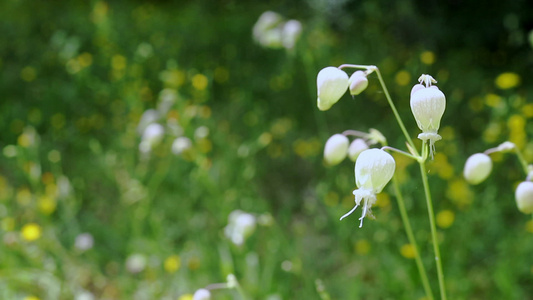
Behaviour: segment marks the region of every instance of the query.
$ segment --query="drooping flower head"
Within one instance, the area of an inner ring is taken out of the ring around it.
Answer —
[[[463,173],[464,177],[468,183],[474,185],[478,184],[482,182],[490,175],[492,168],[492,161],[489,156],[483,153],[477,153],[470,156],[466,161]]]
[[[516,189],[515,194],[515,198],[517,205],[518,209],[523,213],[528,214],[533,214],[533,182],[529,181],[524,181],[519,184]]]
[[[441,139],[441,136],[437,133],[440,126],[440,122],[445,110],[446,104],[445,95],[435,86],[431,84],[437,82],[429,75],[423,74],[419,79],[420,84],[416,84],[411,91],[410,103],[411,109],[418,126],[423,131],[418,136],[418,138],[424,141],[429,140],[431,158],[433,156],[435,142]],[[423,82],[426,86],[422,85]]]
[[[336,165],[346,158],[348,152],[349,142],[348,138],[341,134],[335,134],[330,137],[327,141],[325,145],[324,152],[324,159],[328,165]]]
[[[326,67],[319,72],[317,78],[317,105],[320,110],[323,111],[330,109],[342,96],[346,91],[348,89],[349,81],[348,75],[343,71],[335,67]]]
[[[367,88],[368,84],[367,74],[363,71],[356,71],[350,76],[349,81],[349,86],[350,94],[353,96],[358,95],[362,92]]]
[[[362,139],[361,138],[357,138],[350,143],[348,150],[348,156],[354,163],[362,151],[369,149],[369,147],[367,143]]]
[[[366,215],[373,217],[371,210],[372,205],[376,202],[376,194],[381,192],[386,185],[391,179],[394,174],[395,168],[395,162],[392,156],[383,150],[379,149],[369,149],[362,152],[357,158],[355,166],[355,178],[357,189],[353,191],[356,204],[352,210],[340,218],[341,220],[351,214],[360,204],[363,199],[364,203],[362,216],[358,219],[361,221],[359,227],[362,227],[363,221]]]

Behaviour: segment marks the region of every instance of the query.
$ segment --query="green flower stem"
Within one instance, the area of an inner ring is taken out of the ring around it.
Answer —
[[[433,300],[434,299],[433,295],[425,268],[422,262],[420,254],[416,240],[414,236],[413,232],[405,206],[403,198],[399,185],[398,180],[395,174],[392,179],[393,185],[398,203],[398,205],[403,224],[410,244],[413,246],[415,256],[415,260],[418,271],[421,278],[424,290],[426,295],[429,300]]]
[[[428,181],[426,168],[425,161],[419,161],[420,170],[422,178],[428,211],[429,220],[431,229],[432,241],[435,255],[435,259],[437,268],[438,277],[441,300],[446,300],[445,282],[442,268],[441,257],[439,249],[436,227],[434,217],[434,213],[432,203],[431,195]],[[424,142],[422,147],[427,147],[426,143]]]
[[[375,70],[378,76],[379,81],[382,86],[382,88],[391,108],[401,129],[408,143],[412,148],[415,152],[415,153],[418,157],[418,153],[416,152],[416,148],[404,125],[402,120],[391,98],[384,81],[378,68],[376,67],[375,66]]]
[[[378,78],[383,90],[388,102],[403,133],[405,137],[414,152],[415,156],[419,156],[415,146],[405,127],[403,122],[392,100],[385,83],[377,66],[369,65],[344,64],[338,67],[340,69],[347,68],[351,68],[364,69],[370,72],[376,71]]]
[[[518,148],[518,147],[515,146],[514,149],[518,159],[522,167],[524,172],[528,175],[530,171],[530,169],[527,162]]]
[[[396,152],[413,159],[418,161],[419,158],[414,156],[411,154],[401,150],[388,146],[384,146],[380,149],[383,150],[388,150]]]

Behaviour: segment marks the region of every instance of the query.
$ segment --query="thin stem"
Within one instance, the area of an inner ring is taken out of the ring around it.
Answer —
[[[409,242],[413,247],[415,256],[415,260],[419,274],[421,278],[425,293],[429,300],[433,300],[434,299],[433,295],[425,268],[422,262],[420,254],[416,240],[414,236],[413,232],[405,206],[404,200],[399,185],[398,180],[395,174],[392,179],[393,185],[398,203],[400,213],[402,220]]]
[[[445,282],[442,268],[441,257],[439,249],[436,227],[435,223],[431,195],[427,175],[425,164],[425,161],[419,161],[420,170],[423,183],[428,212],[431,230],[432,240],[435,255],[435,259],[437,268],[438,277],[441,300],[446,300]],[[423,147],[427,147],[426,143],[423,143]]]
[[[529,169],[527,161],[525,159],[520,151],[516,146],[515,148],[515,152],[521,165],[523,169],[527,176],[529,173]]]
[[[364,139],[368,139],[369,134],[361,131],[353,130],[344,130],[346,131],[342,132],[342,135],[349,136],[354,136],[359,137]]]
[[[385,95],[399,125],[405,137],[409,144],[415,152],[415,153],[418,157],[418,153],[414,144],[406,129],[400,116],[393,102],[387,89],[384,81],[379,70],[379,68],[375,67],[375,70]]]
[[[380,149],[383,150],[388,150],[396,152],[401,154],[405,156],[413,159],[417,161],[419,160],[419,158],[414,156],[413,155],[409,153],[389,146],[384,146]]]

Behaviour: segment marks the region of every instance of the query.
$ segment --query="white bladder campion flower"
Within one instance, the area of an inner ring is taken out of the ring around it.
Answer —
[[[349,79],[347,74],[343,71],[335,67],[326,67],[319,72],[317,78],[317,105],[320,111],[324,111],[329,109],[341,98],[348,88],[349,83]]]
[[[445,95],[436,86],[432,86],[432,84],[437,82],[429,75],[423,74],[419,79],[420,84],[416,84],[411,90],[410,105],[417,124],[422,131],[417,137],[423,141],[429,141],[430,151],[431,158],[433,156],[435,142],[441,139],[441,136],[437,133],[440,126],[440,122],[445,110],[446,104]],[[426,86],[422,85],[423,82]]]
[[[395,169],[395,162],[392,156],[383,150],[379,149],[369,149],[362,152],[357,159],[355,165],[355,178],[357,189],[353,191],[355,198],[355,205],[353,209],[339,219],[341,220],[351,214],[361,203],[363,200],[363,209],[362,216],[359,218],[360,222],[360,227],[362,227],[365,216],[373,217],[371,210],[372,205],[376,202],[376,194],[380,193],[393,176]]]
[[[368,80],[366,76],[366,73],[362,71],[356,71],[350,76],[349,81],[349,86],[350,94],[353,96],[358,95],[366,89],[368,85]]]
[[[348,151],[349,145],[349,141],[347,137],[341,134],[335,134],[330,137],[327,141],[325,145],[324,152],[324,159],[328,165],[336,165],[346,158]]]
[[[193,298],[193,300],[210,300],[211,298],[211,294],[209,290],[205,289],[201,288],[203,289],[199,289],[194,293]]]
[[[467,160],[465,164],[463,173],[464,177],[468,183],[474,185],[478,184],[482,182],[490,175],[492,168],[492,161],[489,156],[483,153],[477,153],[470,156]]]
[[[519,184],[516,189],[515,194],[515,198],[517,205],[518,209],[523,213],[528,214],[533,214],[533,182],[529,181],[524,181]]]
[[[228,225],[224,228],[224,232],[227,238],[231,239],[231,242],[240,247],[248,237],[252,235],[255,230],[257,222],[256,217],[249,213],[244,212],[240,210],[236,210],[229,214],[228,221]]]
[[[141,142],[139,146],[140,151],[144,153],[148,153],[163,140],[164,134],[164,127],[157,123],[152,123],[146,127],[142,135]]]
[[[367,143],[362,139],[361,138],[357,138],[350,143],[348,150],[348,156],[354,163],[361,152],[368,149],[369,147]]]

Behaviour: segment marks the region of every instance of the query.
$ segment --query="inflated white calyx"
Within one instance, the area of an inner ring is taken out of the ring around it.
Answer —
[[[349,142],[348,138],[341,134],[335,134],[330,137],[327,141],[325,145],[324,152],[324,159],[328,165],[336,165],[346,158],[348,152]]]
[[[361,152],[368,149],[369,147],[367,143],[362,139],[361,138],[357,138],[350,143],[348,150],[348,156],[354,163]]]
[[[529,181],[524,181],[519,184],[516,189],[515,194],[515,198],[517,205],[518,209],[523,213],[528,214],[533,214],[533,182]]]
[[[199,289],[194,293],[193,298],[193,300],[210,300],[211,298],[211,294],[209,290],[205,289],[201,288],[203,289]]]
[[[319,72],[317,78],[317,105],[320,110],[324,111],[329,109],[341,98],[348,88],[349,83],[348,80],[348,75],[343,71],[335,67],[326,67]]]
[[[433,158],[434,146],[435,142],[441,139],[441,137],[438,133],[440,122],[445,110],[446,104],[445,96],[436,86],[432,86],[432,84],[437,82],[429,75],[423,74],[419,79],[419,83],[423,83],[427,86],[420,84],[416,84],[411,91],[410,103],[411,109],[418,126],[423,131],[418,136],[418,138],[424,141],[429,141],[430,149],[430,154]]]
[[[358,95],[366,89],[368,85],[368,80],[366,76],[366,73],[362,71],[356,71],[350,76],[349,81],[349,86],[350,94],[353,96]]]
[[[379,149],[369,149],[364,151],[358,156],[355,166],[355,178],[357,189],[353,191],[356,204],[353,209],[341,217],[341,220],[349,215],[360,205],[362,200],[364,201],[362,215],[359,219],[361,228],[363,224],[363,220],[367,215],[373,217],[371,210],[372,205],[376,202],[376,194],[381,192],[394,175],[395,167],[395,162],[392,156],[383,150]]]
[[[463,173],[464,177],[468,183],[474,185],[478,184],[482,182],[490,175],[492,168],[492,161],[489,156],[483,153],[477,153],[470,156],[467,160],[465,164]]]

